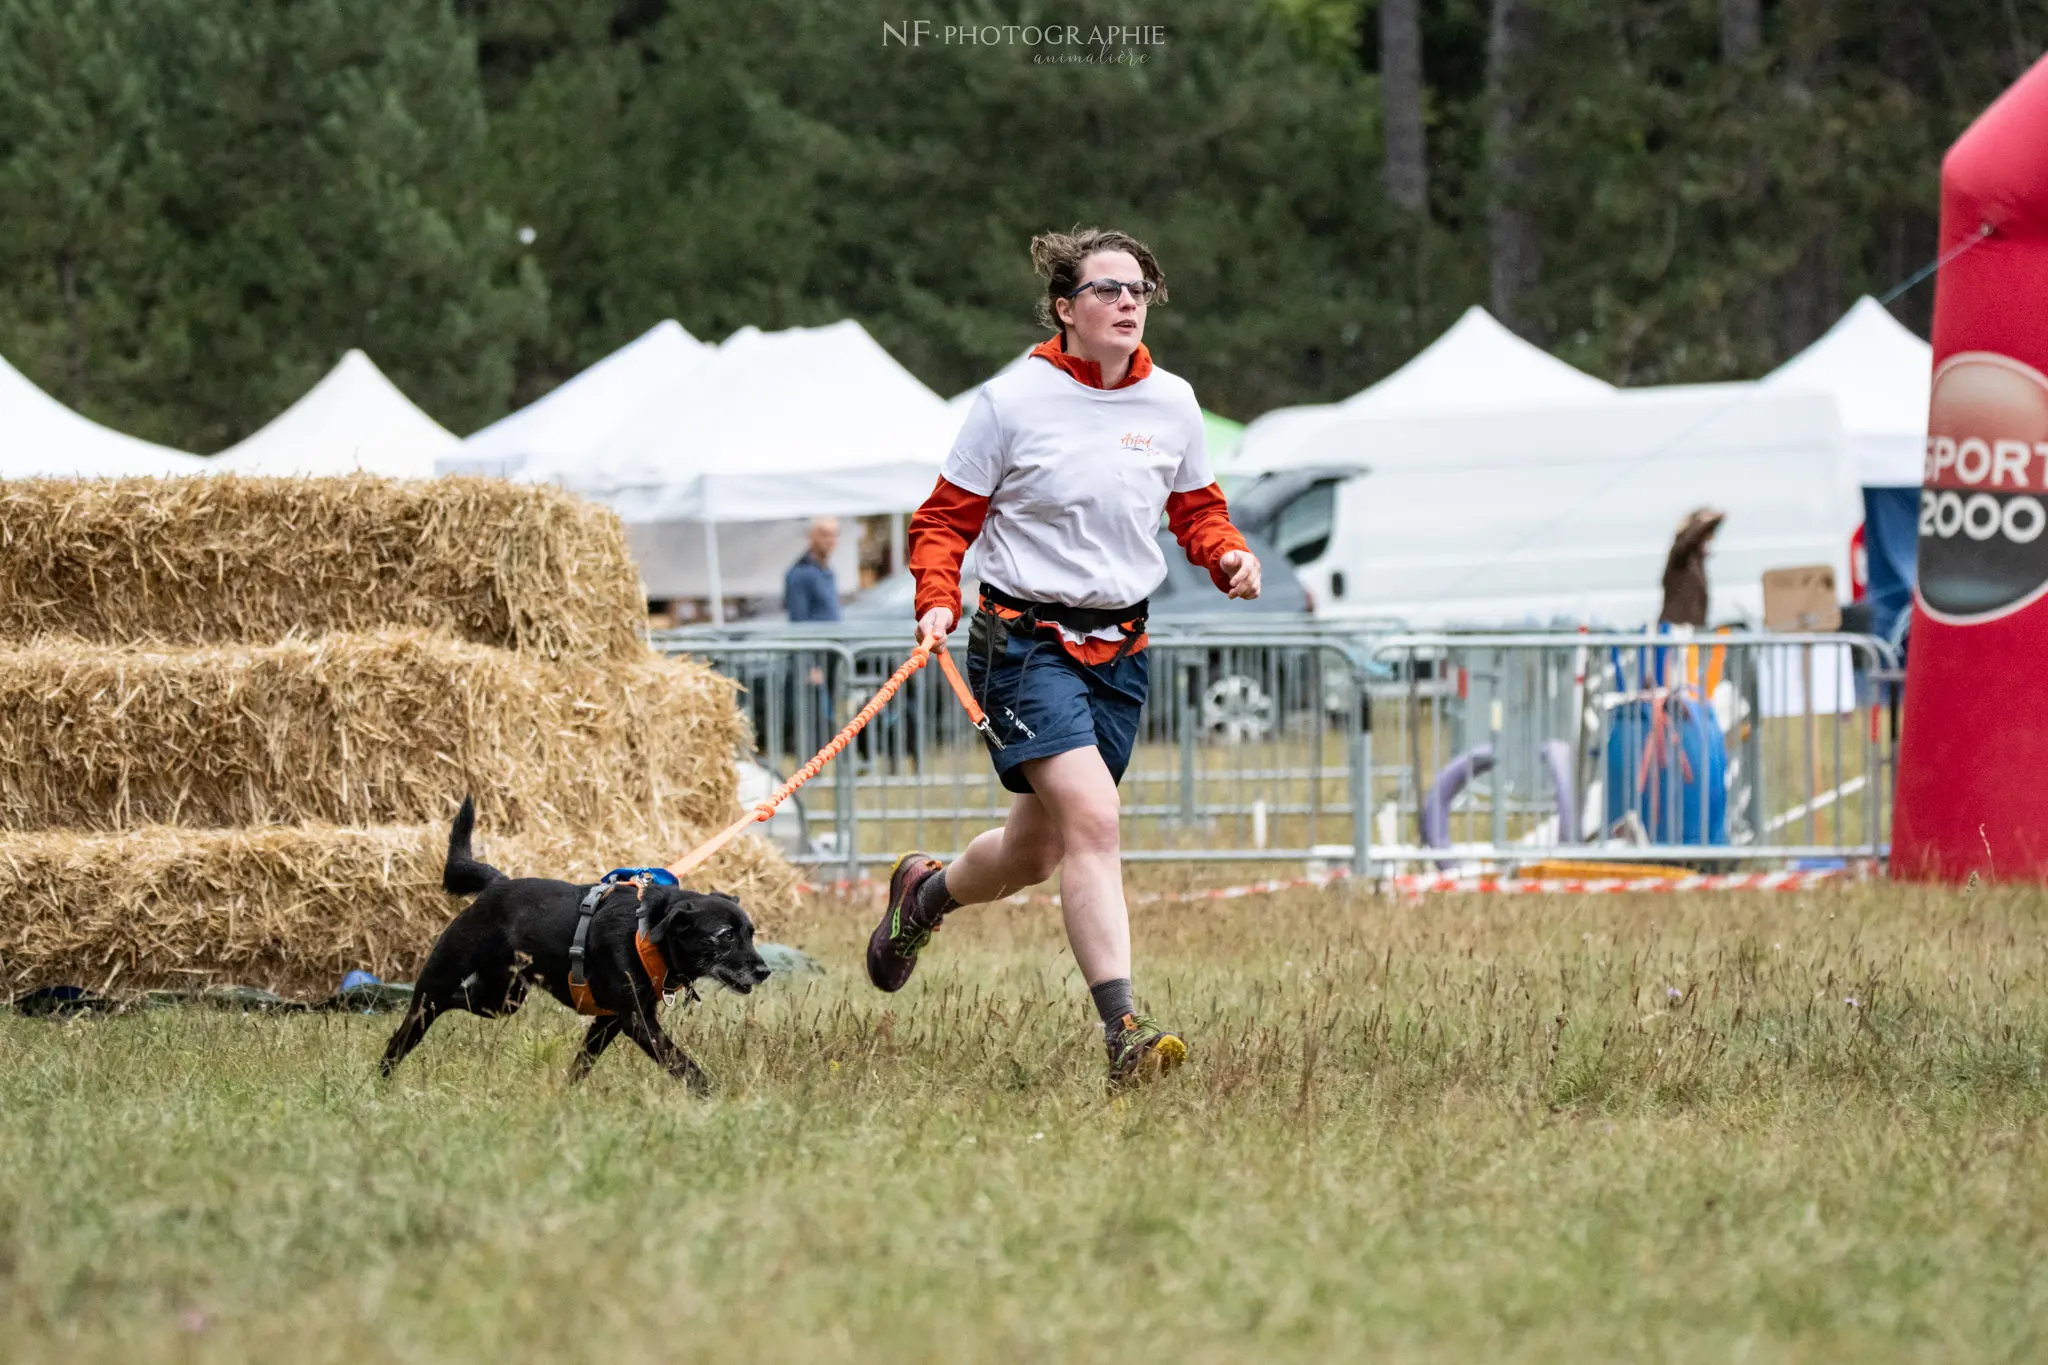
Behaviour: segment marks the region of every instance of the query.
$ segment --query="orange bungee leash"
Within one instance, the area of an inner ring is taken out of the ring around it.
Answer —
[[[888,678],[846,726],[768,798],[755,805],[750,811],[667,869],[680,881],[753,825],[767,821],[777,808],[835,758],[890,700],[910,676],[932,660],[935,640],[921,641],[902,665]],[[996,748],[1003,747],[948,652],[941,647],[935,651],[942,671],[973,726]]]

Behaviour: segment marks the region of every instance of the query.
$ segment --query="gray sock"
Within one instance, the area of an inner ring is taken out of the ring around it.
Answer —
[[[908,917],[916,924],[925,929],[935,928],[945,914],[958,907],[958,902],[951,897],[946,888],[946,869],[942,868],[927,877],[918,885]]]
[[[1091,993],[1105,1028],[1117,1026],[1126,1014],[1136,1014],[1130,978],[1117,978],[1100,983],[1091,987]]]

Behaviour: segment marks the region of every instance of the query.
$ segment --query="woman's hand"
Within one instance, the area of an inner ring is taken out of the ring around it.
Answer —
[[[949,608],[941,606],[927,611],[919,620],[917,627],[917,639],[920,644],[930,640],[935,644],[949,633],[955,623],[955,613]]]
[[[1247,550],[1232,550],[1221,556],[1218,565],[1230,578],[1227,596],[1232,599],[1253,599],[1259,596],[1261,585],[1261,569],[1258,559]]]

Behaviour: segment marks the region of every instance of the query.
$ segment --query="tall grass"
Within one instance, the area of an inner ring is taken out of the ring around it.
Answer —
[[[2028,1360],[2048,1349],[2048,984],[2038,895],[1868,887],[1801,896],[1446,899],[1404,904],[1319,892],[1138,911],[1139,993],[1190,1037],[1192,1063],[1168,1084],[1121,1102],[1103,1096],[1100,1044],[1056,919],[1044,905],[979,908],[950,920],[902,996],[872,993],[858,967],[869,910],[819,902],[776,930],[829,965],[744,999],[718,994],[673,1027],[722,1085],[697,1102],[622,1043],[578,1093],[561,1085],[579,1025],[546,1000],[509,1023],[444,1022],[389,1085],[371,1078],[390,1019],[154,1013],[90,1022],[0,1022],[0,1356],[22,1360],[344,1359],[1013,1360]]]

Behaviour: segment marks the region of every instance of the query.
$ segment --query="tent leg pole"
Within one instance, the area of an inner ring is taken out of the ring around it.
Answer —
[[[890,556],[889,569],[891,573],[899,572],[905,568],[907,563],[906,538],[906,516],[900,512],[889,513],[889,542]]]
[[[707,519],[703,524],[705,535],[706,561],[712,624],[722,627],[725,623],[722,582],[719,560],[716,523]]]

